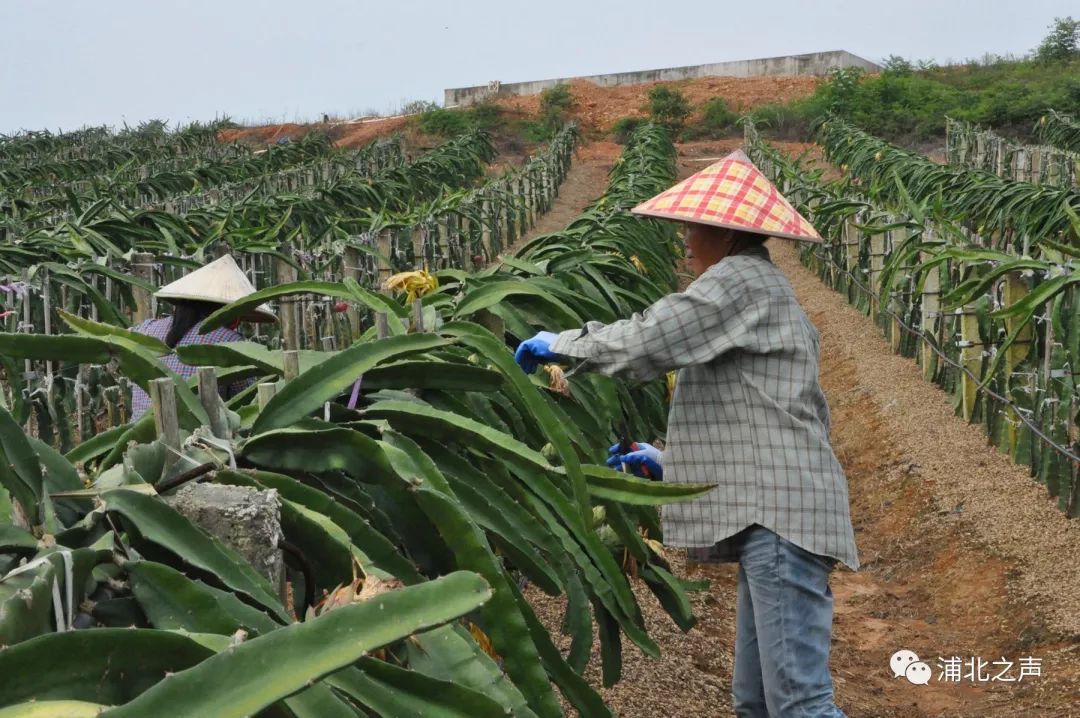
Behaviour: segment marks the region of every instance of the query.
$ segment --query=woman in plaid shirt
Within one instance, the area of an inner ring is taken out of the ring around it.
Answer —
[[[202,322],[218,309],[256,291],[230,255],[224,256],[160,289],[154,297],[168,301],[173,305],[173,314],[168,317],[147,320],[133,327],[133,331],[159,339],[171,348],[194,344],[215,344],[243,341],[244,337],[235,330],[236,324],[229,328],[220,327],[204,334],[200,333]],[[150,399],[146,392],[137,386],[132,389],[132,419],[137,419],[150,409]],[[162,357],[163,364],[186,380],[195,374],[195,368],[180,361],[174,352]],[[264,305],[259,307],[245,318],[254,321],[274,321],[275,315]],[[250,380],[236,382],[222,389],[226,399],[250,385]]]
[[[631,453],[620,455],[614,446],[609,464],[645,468],[652,477],[680,483],[716,483],[716,489],[696,500],[663,508],[666,544],[688,548],[692,560],[738,562],[737,628],[732,689],[735,713],[742,718],[844,716],[834,703],[828,662],[832,621],[832,598],[827,576],[838,561],[856,570],[858,561],[849,513],[846,478],[829,444],[829,410],[818,380],[818,334],[798,304],[788,280],[771,262],[764,242],[769,236],[819,242],[819,235],[739,151],[633,209],[638,214],[685,222],[686,256],[698,277],[685,291],[664,297],[641,314],[607,325],[597,322],[558,334],[543,332],[518,346],[517,361],[530,373],[540,361],[583,360],[587,367],[606,374],[646,381],[678,369],[664,452],[640,442]]]

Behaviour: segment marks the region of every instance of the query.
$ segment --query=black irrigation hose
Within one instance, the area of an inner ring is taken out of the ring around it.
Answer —
[[[1035,424],[1025,416],[1025,409],[1016,405],[1005,397],[982,385],[982,380],[964,366],[954,361],[945,354],[920,330],[910,326],[896,314],[885,307],[879,295],[861,283],[856,276],[826,255],[813,252],[812,255],[816,258],[824,260],[827,264],[848,276],[854,284],[876,300],[879,308],[879,312],[890,316],[905,330],[914,336],[923,340],[943,361],[959,370],[971,378],[976,384],[978,388],[992,398],[1011,408],[1024,424],[1042,441],[1057,452],[1074,463],[1080,465],[1080,457],[1069,449],[1060,445],[1048,436]]]
[[[154,487],[158,494],[163,494],[180,486],[186,483],[197,479],[217,468],[216,464],[212,462],[207,462],[187,471],[172,477],[162,480],[157,484]]]

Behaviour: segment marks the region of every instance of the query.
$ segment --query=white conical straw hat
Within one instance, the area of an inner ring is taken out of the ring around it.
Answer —
[[[194,271],[159,289],[155,295],[158,299],[169,300],[186,300],[212,302],[225,305],[241,299],[257,291],[232,257],[226,254],[209,264]],[[277,318],[266,304],[256,307],[243,318],[249,321],[272,321]]]

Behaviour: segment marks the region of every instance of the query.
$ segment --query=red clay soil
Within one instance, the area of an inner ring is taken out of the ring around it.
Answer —
[[[240,141],[256,145],[271,144],[286,136],[295,140],[313,131],[325,132],[333,139],[338,147],[354,149],[362,147],[377,138],[389,135],[402,129],[408,122],[406,116],[359,122],[341,122],[301,124],[290,123],[257,127],[223,130],[219,136],[220,141],[227,142]]]
[[[616,120],[629,115],[646,117],[647,92],[658,84],[665,84],[678,89],[687,97],[695,111],[692,120],[698,118],[702,104],[716,97],[723,98],[734,112],[776,102],[783,102],[811,95],[821,78],[809,76],[742,77],[715,77],[664,83],[649,83],[612,87],[601,87],[584,79],[569,82],[573,101],[570,114],[589,135],[608,131]],[[295,140],[312,131],[326,131],[339,147],[358,148],[379,137],[386,136],[400,130],[408,124],[408,117],[397,117],[372,121],[299,124],[291,123],[225,130],[219,135],[223,142],[242,141],[254,144],[271,144],[286,135]],[[518,119],[539,116],[540,95],[499,99],[497,103]]]
[[[559,193],[548,212],[538,217],[537,224],[510,248],[510,254],[537,236],[563,230],[573,220],[578,217],[587,206],[603,194],[608,184],[608,175],[623,148],[614,142],[592,141],[579,145],[567,176],[559,189]]]
[[[667,85],[683,93],[697,113],[704,102],[717,97],[723,98],[732,111],[740,111],[767,104],[802,98],[812,94],[821,78],[810,76],[743,77],[715,77],[660,83],[648,83],[611,87],[602,87],[584,80],[574,80],[569,83],[573,104],[569,113],[588,131],[608,131],[616,120],[626,116],[646,116],[647,91],[659,84]],[[535,116],[539,114],[540,95],[500,98],[496,104]]]

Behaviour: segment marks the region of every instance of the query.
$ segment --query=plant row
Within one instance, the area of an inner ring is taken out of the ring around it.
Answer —
[[[804,247],[801,258],[824,280],[879,323],[895,350],[918,359],[926,377],[951,394],[957,414],[981,423],[994,444],[1030,469],[1070,517],[1080,515],[1080,493],[1078,428],[1080,357],[1080,273],[1073,246],[1032,239],[1027,255],[995,248],[993,239],[972,232],[961,217],[951,215],[954,205],[936,198],[916,202],[898,177],[892,181],[903,201],[887,203],[855,174],[826,182],[827,169],[786,157],[760,139],[752,127],[747,126],[747,148],[752,158],[817,227],[825,243]]]
[[[124,206],[134,208],[161,205],[164,201],[201,193],[205,188],[217,188],[215,201],[222,202],[222,194],[237,200],[246,195],[239,191],[246,185],[250,190],[263,183],[292,190],[301,185],[295,182],[288,187],[286,178],[312,175],[307,184],[314,185],[317,176],[324,182],[350,172],[358,172],[366,175],[402,161],[399,142],[377,142],[357,152],[334,150],[333,144],[325,135],[311,134],[294,143],[270,146],[264,151],[219,160],[194,158],[174,162],[166,168],[135,167],[116,172],[101,174],[85,179],[33,186],[9,191],[3,198],[4,214],[14,217],[26,217],[23,224],[48,223],[78,215],[81,207],[107,197]]]
[[[946,159],[950,165],[989,172],[1005,179],[1059,187],[1070,187],[1080,184],[1080,153],[1071,152],[1044,145],[1021,145],[994,133],[971,124],[946,118]]]
[[[59,336],[0,335],[0,351],[20,357],[84,363],[115,359],[120,371],[155,395],[158,412],[63,453],[22,431],[18,417],[0,409],[0,538],[0,671],[0,709],[56,716],[338,716],[553,717],[565,715],[555,690],[583,717],[612,715],[584,675],[597,631],[604,684],[619,680],[624,638],[648,655],[657,655],[628,576],[641,578],[681,629],[694,625],[684,583],[668,571],[657,514],[658,505],[701,495],[708,486],[667,485],[638,479],[600,467],[613,418],[629,413],[639,436],[663,431],[663,381],[633,387],[608,377],[583,375],[556,389],[516,367],[509,345],[540,328],[570,328],[602,308],[606,314],[645,308],[657,293],[673,289],[674,229],[661,221],[626,219],[626,208],[674,180],[674,151],[666,133],[651,126],[638,131],[612,175],[608,193],[565,231],[534,243],[526,253],[473,275],[444,269],[439,287],[413,307],[350,282],[281,286],[220,310],[207,324],[224,322],[254,301],[314,291],[362,303],[386,315],[382,326],[341,351],[283,354],[249,343],[181,348],[185,362],[214,367],[219,377],[261,376],[257,389],[222,403],[213,392],[200,396],[160,365],[168,347],[120,328],[68,317],[74,335]],[[233,547],[181,512],[172,494],[226,490],[248,494],[255,503],[278,502],[287,565],[284,591]],[[522,592],[525,585],[566,600],[562,630],[572,638],[564,656]],[[573,262],[553,250],[559,243],[570,245]],[[596,296],[578,291],[588,282],[596,286]]]
[[[1036,129],[1036,133],[1040,140],[1046,144],[1066,151],[1075,153],[1080,152],[1080,122],[1073,116],[1051,110],[1040,119]]]
[[[347,276],[369,289],[378,287],[392,272],[426,266],[431,269],[482,267],[545,211],[569,167],[577,133],[570,127],[521,168],[514,168],[474,189],[443,187],[433,202],[419,202],[405,212],[381,208],[369,213],[368,230],[356,236],[340,232],[318,241],[296,233],[276,246],[270,242],[244,246],[234,245],[230,250],[258,289],[296,280],[340,281]],[[91,257],[75,262],[39,261],[26,270],[25,279],[0,286],[7,289],[9,316],[2,321],[9,331],[65,332],[57,310],[126,327],[139,310],[138,294],[148,296],[154,287],[168,283],[197,263],[228,247],[221,242],[198,249],[184,248],[185,258],[140,243],[128,250],[151,249],[151,254],[128,254],[120,259]],[[132,387],[99,366],[69,367],[62,373],[50,364],[20,362],[4,356],[5,389],[10,402],[32,409],[34,429],[65,447],[124,421]],[[342,313],[342,302],[312,295],[298,297],[275,307],[291,319],[287,324],[258,326],[254,339],[274,348],[321,348],[345,346],[361,333],[361,322],[370,325],[370,311],[353,303]],[[451,143],[431,154],[463,152],[459,143]],[[152,315],[154,311],[148,298],[141,306]],[[453,175],[446,174],[446,182],[458,181]],[[142,270],[139,278],[128,272]]]
[[[238,144],[224,144],[219,141],[219,132],[230,125],[228,119],[205,123],[195,122],[170,132],[166,122],[155,120],[114,132],[105,127],[91,127],[68,133],[51,133],[47,131],[38,131],[0,138],[0,164],[12,167],[55,167],[60,170],[56,174],[65,174],[65,168],[76,166],[64,163],[88,162],[92,164],[104,161],[109,167],[134,160],[138,162],[187,156],[223,157],[250,151]]]
[[[895,146],[863,131],[846,121],[829,116],[820,126],[820,139],[829,161],[857,179],[869,197],[900,204],[908,197],[915,201],[939,207],[942,214],[962,223],[978,235],[986,236],[995,249],[1025,253],[1033,244],[1066,244],[1077,246],[1080,241],[1077,216],[1080,211],[1080,189],[1043,186],[1005,179],[988,172],[940,164],[924,156]]]

